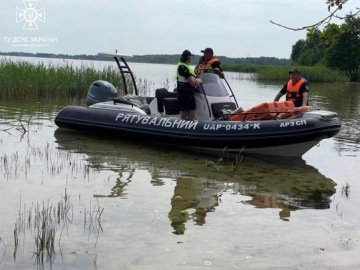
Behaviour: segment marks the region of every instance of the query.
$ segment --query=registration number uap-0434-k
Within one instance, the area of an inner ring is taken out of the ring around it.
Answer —
[[[221,123],[213,124],[206,123],[203,127],[204,130],[224,130],[222,129],[229,130],[244,130],[257,129],[261,129],[260,124],[261,123],[251,123],[241,124],[243,123],[235,124],[225,124]]]

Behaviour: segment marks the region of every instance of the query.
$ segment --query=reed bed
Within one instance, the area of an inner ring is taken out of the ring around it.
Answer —
[[[92,232],[97,234],[96,239],[95,246],[96,246],[99,235],[103,230],[101,223],[101,218],[104,208],[101,207],[97,198],[97,204],[93,206],[90,199],[90,208],[88,211],[85,207],[84,211],[84,221],[83,225],[84,227],[84,231],[86,231],[87,229],[89,236]]]
[[[104,67],[101,71],[92,66],[75,66],[67,62],[60,65],[48,64],[41,63],[35,64],[27,62],[23,62],[13,61],[5,59],[0,62],[0,98],[42,99],[53,100],[76,99],[85,99],[90,84],[97,80],[106,80],[113,84],[118,90],[120,95],[123,95],[123,84],[118,69],[112,66]],[[257,79],[261,81],[283,81],[288,79],[288,73],[289,67],[283,66],[269,66],[238,64],[224,65],[224,70],[257,74]],[[314,67],[298,67],[301,71],[303,76],[311,82],[343,82],[348,80],[344,74],[338,71],[329,69],[323,66],[316,66]],[[154,82],[135,78],[137,87],[141,95],[147,96],[154,87]],[[134,93],[133,85],[129,83],[129,93]],[[168,79],[164,81],[164,85],[169,86],[170,82]],[[126,79],[130,82],[130,76]]]
[[[41,63],[35,64],[27,62],[17,62],[9,60],[0,60],[0,98],[7,98],[38,99],[55,100],[73,99],[77,100],[85,98],[90,85],[97,80],[104,80],[113,84],[118,91],[120,95],[124,95],[123,81],[121,77],[118,69],[112,66],[105,67],[101,70],[97,69],[93,66],[75,66],[66,62],[61,65],[47,64]],[[134,77],[140,95],[146,96],[152,91],[155,85],[153,81]],[[135,91],[129,74],[125,74],[128,88],[128,93],[132,95]],[[166,85],[170,84],[168,78],[164,83]]]
[[[224,70],[227,71],[235,72],[252,73],[257,73],[260,68],[264,66],[259,65],[245,64],[224,64],[223,67]]]
[[[350,185],[349,183],[345,183],[341,188],[341,192],[342,196],[343,196],[349,199],[350,197]]]
[[[83,180],[89,181],[90,177],[91,167],[82,161],[83,159],[81,154],[57,149],[55,145],[51,145],[48,143],[43,147],[37,147],[27,148],[25,155],[20,155],[18,151],[11,154],[9,153],[3,153],[0,157],[0,179],[6,181],[15,180],[21,178],[28,179],[28,175],[31,175],[32,167],[34,163],[41,162],[42,166],[46,168],[47,172],[52,178],[63,173],[67,173],[66,178],[70,177],[70,179],[81,176],[82,174]]]
[[[63,232],[65,229],[68,233],[68,226],[73,223],[73,205],[68,194],[66,188],[65,190],[64,196],[56,203],[45,202],[33,204],[28,208],[25,205],[19,210],[18,217],[15,223],[14,230],[14,246],[13,257],[15,262],[21,243],[25,244],[25,234],[30,233],[32,239],[34,239],[34,248],[33,252],[35,259],[34,261],[38,268],[43,269],[44,263],[48,263],[52,265],[56,257],[56,244],[58,245],[61,255],[61,244]],[[96,242],[101,231],[103,231],[101,224],[101,217],[104,210],[97,201],[96,205],[92,206],[90,201],[90,210],[84,209],[84,229],[89,229],[89,235],[93,232],[97,233]],[[23,238],[23,242],[19,240]]]
[[[2,263],[6,253],[7,249],[7,247],[5,243],[1,237],[0,235],[0,245],[2,248],[0,250],[0,266],[1,264]]]
[[[65,188],[65,196],[56,204],[50,204],[49,202],[40,204],[32,204],[28,210],[24,204],[24,208],[19,210],[18,218],[15,223],[14,232],[14,247],[13,256],[15,262],[20,243],[19,238],[22,234],[25,240],[25,234],[27,231],[31,233],[35,243],[34,247],[35,265],[42,265],[46,262],[53,263],[56,254],[55,249],[55,241],[57,232],[59,228],[67,227],[67,224],[72,222],[73,218],[73,207]],[[58,239],[59,246],[61,239],[61,235]]]
[[[241,64],[237,65],[224,65],[224,70],[229,71],[241,72],[248,73],[256,73],[258,81],[270,81],[283,82],[289,79],[288,72],[291,67],[285,66],[272,66],[250,65],[245,65]],[[337,70],[328,69],[324,66],[300,66],[296,67],[301,71],[302,76],[311,82],[344,82],[349,81],[345,74]]]
[[[307,67],[299,66],[301,67],[297,67],[301,72],[302,76],[311,82],[345,82],[349,80],[342,72],[335,70],[329,69],[323,66]],[[284,81],[288,80],[289,76],[288,75],[289,67],[264,67],[259,69],[257,73],[258,75],[258,80],[263,81]]]
[[[9,60],[0,61],[0,96],[3,98],[36,98],[53,99],[76,98],[84,98],[91,83],[97,80],[105,80],[110,82],[118,89],[122,89],[122,84],[119,77],[119,73],[115,68],[111,66],[98,70],[93,67],[82,66],[76,67],[68,63],[61,65],[47,65],[43,63],[34,64],[26,62],[16,62]]]
[[[232,163],[232,171],[237,171],[239,170],[243,160],[243,152],[245,148],[244,147],[237,153],[236,154],[232,153],[231,154],[227,152],[227,148],[226,146],[223,150],[221,157],[216,161],[205,160],[205,166],[211,170],[220,171],[223,169],[224,161],[227,160],[233,160]]]

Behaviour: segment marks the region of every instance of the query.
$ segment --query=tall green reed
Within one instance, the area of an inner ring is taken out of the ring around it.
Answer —
[[[285,66],[264,66],[260,65],[238,64],[234,64],[230,65],[224,65],[224,70],[229,71],[249,73],[256,73],[258,81],[273,81],[282,82],[288,80],[288,72],[291,67]],[[345,74],[340,71],[327,68],[324,66],[318,65],[320,66],[302,66],[296,67],[300,70],[303,77],[312,82],[342,82],[349,81]]]
[[[56,100],[73,99],[84,99],[91,84],[97,80],[104,80],[110,82],[117,88],[120,95],[124,95],[123,81],[117,68],[112,66],[108,66],[101,69],[97,69],[93,66],[75,66],[67,61],[62,64],[44,64],[43,62],[36,64],[25,62],[17,62],[9,60],[2,60],[0,63],[0,98],[20,98]],[[154,89],[155,85],[153,81],[135,77],[135,82],[140,95],[144,96],[148,95]],[[128,87],[128,93],[132,95],[135,91],[129,74],[125,74]]]
[[[34,255],[34,263],[38,269],[44,269],[44,264],[49,263],[51,269],[56,257],[57,249],[62,257],[61,244],[64,229],[69,235],[68,226],[73,223],[74,217],[73,205],[65,188],[65,195],[56,203],[45,202],[39,203],[32,203],[30,207],[22,206],[20,198],[20,207],[14,229],[14,243],[13,258],[15,263],[22,244],[25,250],[25,236],[28,232],[34,241],[33,253]],[[103,230],[101,223],[101,219],[104,209],[100,205],[97,199],[97,203],[94,207],[90,202],[90,210],[84,209],[84,232],[88,231],[88,238],[91,234],[96,233],[96,245],[99,235]],[[56,247],[58,244],[58,250]],[[1,245],[1,237],[0,242]]]
[[[0,256],[0,266],[1,264],[2,263],[5,256],[6,255],[7,247],[5,243],[2,239],[0,235],[0,244],[2,244],[3,249],[1,253],[3,254]]]
[[[66,228],[68,223],[72,223],[73,217],[73,206],[69,199],[66,189],[65,190],[65,196],[56,204],[47,203],[43,202],[42,204],[32,204],[30,208],[26,208],[25,204],[23,209],[19,208],[18,218],[15,223],[14,230],[14,246],[13,257],[15,262],[20,244],[19,239],[21,236],[25,237],[26,231],[30,232],[35,242],[34,248],[35,262],[38,265],[44,265],[45,260],[51,264],[54,260],[56,252],[55,251],[55,241],[58,228]],[[61,235],[58,239],[59,246],[61,239]]]
[[[111,82],[117,89],[122,89],[122,84],[119,77],[119,73],[115,68],[111,66],[98,70],[93,67],[81,66],[77,67],[66,62],[62,65],[57,65],[51,64],[47,65],[43,63],[34,64],[26,62],[16,62],[9,60],[0,61],[0,97],[5,98],[39,98],[52,99],[75,98],[84,98],[91,83],[97,80],[105,80]]]
[[[330,69],[323,66],[315,66],[313,67],[303,66],[296,67],[301,71],[301,75],[305,78],[311,82],[344,82],[349,80],[346,77],[342,72],[335,70]],[[257,76],[258,80],[263,81],[285,81],[289,79],[288,70],[289,72],[289,67],[263,67],[258,69]]]

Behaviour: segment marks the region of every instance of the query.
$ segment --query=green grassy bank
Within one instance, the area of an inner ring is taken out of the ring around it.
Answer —
[[[291,67],[279,66],[269,66],[251,65],[236,64],[232,65],[223,65],[223,69],[226,71],[242,72],[249,73],[257,73],[257,79],[261,81],[285,81],[289,79],[288,72]],[[302,76],[311,82],[345,82],[349,80],[341,71],[332,70],[322,66],[306,67],[300,66],[296,67],[301,71]]]

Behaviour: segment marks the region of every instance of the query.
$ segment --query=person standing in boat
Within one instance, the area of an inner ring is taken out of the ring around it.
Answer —
[[[276,96],[275,95],[274,101],[279,101],[279,100],[282,96],[286,94],[286,101],[293,101],[295,107],[307,106],[308,105],[309,93],[309,84],[307,80],[301,77],[300,71],[297,69],[293,69],[289,71],[289,74],[290,78],[288,82],[288,83],[283,86],[283,87]]]
[[[186,120],[195,120],[195,109],[196,107],[194,93],[195,89],[203,82],[200,78],[196,78],[196,75],[193,69],[189,66],[191,62],[192,58],[192,53],[188,50],[184,50],[177,65],[177,93],[179,102],[180,112],[180,118]]]
[[[214,57],[214,53],[212,48],[207,48],[201,51],[203,54],[195,68],[196,74],[200,74],[207,71],[207,70],[211,70],[218,74],[220,78],[224,78],[224,74],[222,69],[221,62],[218,58]]]

